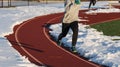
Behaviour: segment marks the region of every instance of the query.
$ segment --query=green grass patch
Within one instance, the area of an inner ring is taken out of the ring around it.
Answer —
[[[113,41],[115,41],[120,40],[120,39],[113,39]]]
[[[102,31],[104,35],[111,36],[120,36],[120,20],[113,20],[115,21],[106,22],[97,24],[91,25],[91,27],[97,29],[98,31]]]

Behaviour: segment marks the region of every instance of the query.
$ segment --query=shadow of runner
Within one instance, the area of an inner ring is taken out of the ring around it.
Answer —
[[[34,48],[31,46],[29,45],[31,44],[28,44],[20,42],[13,41],[9,40],[11,43],[15,43],[12,45],[21,46],[25,48],[29,48],[27,49],[33,50],[39,52],[45,52],[39,49]],[[17,45],[20,43],[22,45]]]

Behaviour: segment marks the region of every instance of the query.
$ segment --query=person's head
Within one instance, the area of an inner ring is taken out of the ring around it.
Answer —
[[[76,5],[77,4],[80,4],[80,0],[75,0]]]

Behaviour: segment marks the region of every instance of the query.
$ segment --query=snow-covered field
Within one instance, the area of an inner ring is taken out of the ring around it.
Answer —
[[[64,10],[63,8],[59,8],[62,6],[52,7],[56,5],[56,4],[53,5],[52,3],[51,5],[47,5],[31,6],[26,6],[11,8],[0,8],[0,67],[39,67],[35,65],[30,63],[30,62],[19,54],[15,49],[11,47],[10,43],[4,38],[4,35],[7,35],[13,32],[13,30],[12,32],[13,28],[15,25],[20,23],[26,20],[37,16],[49,14],[59,12],[63,12]]]
[[[31,63],[27,60],[27,58],[22,57],[15,49],[11,47],[10,43],[4,38],[4,35],[6,35],[13,32],[13,27],[17,24],[19,24],[24,21],[28,19],[32,18],[36,16],[44,15],[53,13],[62,12],[64,11],[64,7],[63,3],[58,3],[56,4],[43,4],[35,6],[24,6],[12,8],[0,8],[0,67],[37,67],[37,66]],[[119,47],[120,41],[112,41],[111,38],[113,38],[108,36],[102,35],[102,32],[98,32],[94,29],[85,29],[86,25],[79,24],[79,35],[78,42],[76,47],[79,53],[84,56],[90,58],[90,61],[94,61],[98,63],[107,65],[113,67],[120,67],[120,61],[117,59],[120,59],[120,45]],[[61,30],[61,24],[56,24],[51,26],[51,28],[55,30],[50,32],[54,35],[57,37]],[[65,45],[70,47],[71,37],[71,33],[70,31],[68,36],[67,34],[67,38],[64,38],[63,41],[65,44]],[[109,5],[108,4],[108,2],[104,1],[106,2],[97,2],[98,4],[91,8],[100,8],[104,7],[104,8],[109,8],[106,6],[106,7],[103,5]],[[82,6],[79,8],[83,9],[87,9],[88,7],[88,2],[82,2]],[[104,10],[100,10],[98,11],[102,11]]]

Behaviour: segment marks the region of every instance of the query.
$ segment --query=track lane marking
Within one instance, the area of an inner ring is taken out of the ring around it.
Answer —
[[[96,64],[90,63],[90,62],[80,58],[80,57],[77,56],[66,50],[59,46],[53,41],[50,39],[46,32],[45,26],[43,29],[44,34],[49,41],[51,42],[57,47],[70,55],[75,57],[76,58],[85,62],[96,67],[101,67],[97,65]],[[56,17],[48,21],[47,23],[49,23],[54,20],[61,17],[62,16],[57,16],[59,17]]]
[[[20,47],[21,48],[22,48],[25,53],[26,53],[33,59],[41,65],[43,65],[40,67],[45,66],[41,61],[36,58],[25,49],[19,41],[18,37],[17,36],[18,32],[22,26],[23,26],[28,23],[30,23],[28,22],[32,20],[27,20],[29,21],[25,22],[22,24],[16,29],[15,36],[16,41]]]

